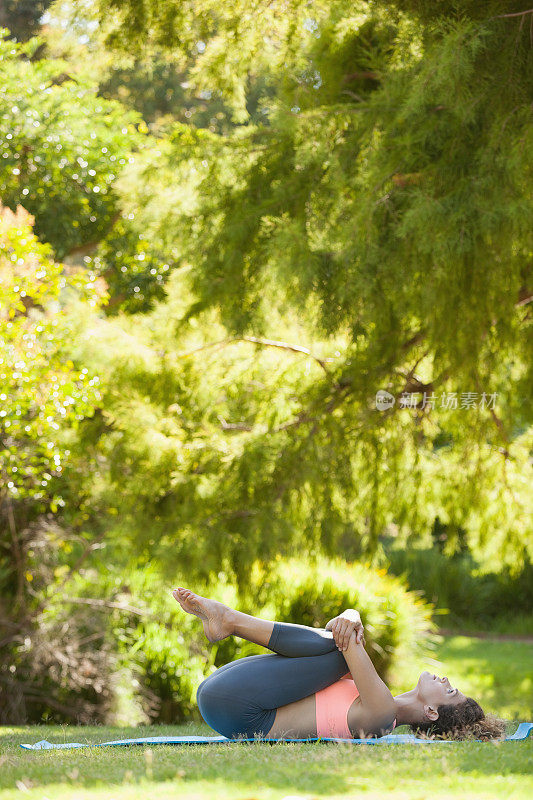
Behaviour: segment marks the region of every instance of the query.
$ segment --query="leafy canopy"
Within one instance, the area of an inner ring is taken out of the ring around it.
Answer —
[[[264,123],[244,125],[225,137],[176,123],[164,147],[144,154],[142,168],[127,170],[121,179],[121,190],[156,235],[176,244],[177,260],[188,266],[194,302],[175,325],[178,335],[196,317],[206,326],[216,310],[229,335],[282,339],[292,325],[274,314],[298,315],[308,336],[335,337],[343,353],[334,366],[292,386],[296,405],[289,411],[278,396],[263,395],[238,418],[222,417],[243,426],[238,450],[222,472],[209,439],[204,467],[214,479],[195,504],[188,493],[191,524],[201,505],[208,519],[227,517],[228,548],[243,568],[251,552],[270,554],[301,525],[312,548],[317,541],[334,549],[358,518],[363,551],[375,552],[380,531],[392,521],[418,532],[430,528],[437,513],[453,527],[466,526],[474,546],[503,549],[503,559],[525,558],[532,540],[524,475],[530,438],[532,369],[531,302],[532,205],[531,47],[527,25],[508,3],[475,4],[373,3],[286,4],[222,5],[206,2],[186,5],[103,1],[100,6],[118,14],[112,44],[126,48],[148,35],[164,46],[197,54],[195,76],[198,84],[221,92],[244,122],[246,75],[266,69],[276,96],[263,99]],[[391,410],[378,412],[374,399],[379,388],[389,390],[396,402]],[[455,392],[457,407],[446,407],[448,392]]]

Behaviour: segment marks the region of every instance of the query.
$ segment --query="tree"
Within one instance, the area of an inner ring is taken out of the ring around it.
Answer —
[[[101,397],[96,376],[90,375],[88,369],[73,362],[70,349],[78,308],[68,314],[74,298],[94,309],[105,296],[105,284],[93,272],[60,266],[51,259],[51,245],[42,244],[32,232],[34,219],[20,204],[15,213],[0,204],[0,579],[1,719],[24,719],[27,704],[45,701],[48,671],[57,672],[62,657],[76,674],[83,656],[72,658],[77,645],[74,638],[65,643],[48,620],[39,619],[49,600],[81,566],[96,539],[79,528],[94,514],[93,525],[98,525],[98,509],[93,506],[87,515],[82,480],[65,487],[64,476],[72,459],[69,442],[83,417],[90,415]],[[62,508],[72,502],[75,512],[68,508],[64,528],[56,522]]]
[[[34,217],[36,234],[41,241],[51,244],[57,257],[71,263],[90,263],[99,245],[108,250],[113,242],[114,260],[104,265],[97,258],[94,267],[105,276],[113,296],[113,313],[120,301],[129,301],[131,309],[147,307],[153,298],[162,296],[162,287],[169,266],[163,254],[154,252],[140,262],[146,240],[132,225],[128,214],[123,214],[113,185],[126,164],[134,161],[139,150],[154,142],[138,112],[125,109],[119,101],[98,98],[98,84],[87,72],[79,71],[71,75],[69,62],[59,59],[31,61],[31,56],[42,40],[38,36],[23,44],[13,44],[4,37],[0,42],[0,59],[3,65],[3,85],[0,91],[0,194],[4,204],[13,210],[21,203]],[[138,283],[143,286],[142,301],[137,297]]]
[[[137,110],[153,134],[159,135],[168,121],[176,120],[224,134],[234,126],[231,117],[231,110],[216,91],[205,90],[197,91],[189,83],[189,71],[194,68],[195,57],[173,53],[154,46],[144,49],[142,56],[135,52],[118,53],[105,47],[104,41],[112,26],[110,18],[99,20],[96,4],[75,3],[70,0],[55,0],[48,12],[46,22],[40,33],[47,58],[60,58],[68,62],[70,74],[87,71],[99,83],[98,96],[119,101],[123,106]],[[252,119],[258,117],[257,99],[269,92],[260,75],[258,80],[247,86],[247,107]]]
[[[267,390],[250,405],[243,385],[235,389],[237,418],[219,410],[240,446],[223,471],[208,447],[204,468],[212,476],[213,510],[202,494],[202,508],[224,522],[224,539],[243,575],[254,551],[271,558],[277,549],[301,541],[302,527],[311,547],[335,547],[347,528],[358,520],[355,539],[365,553],[378,553],[380,532],[393,520],[418,535],[429,532],[437,513],[451,531],[467,530],[470,546],[516,565],[528,558],[532,544],[527,486],[527,454],[531,439],[533,368],[531,326],[531,159],[531,49],[526,12],[520,15],[508,4],[395,4],[372,3],[295,5],[278,20],[276,4],[258,4],[263,14],[249,14],[237,4],[222,10],[207,1],[188,7],[171,3],[172,27],[162,31],[155,4],[147,3],[142,16],[129,1],[101,2],[121,15],[112,42],[126,49],[147,33],[170,48],[185,50],[203,42],[195,73],[199,84],[218,87],[241,115],[244,80],[251,70],[267,69],[277,95],[264,103],[268,124],[245,125],[226,138],[176,124],[150,170],[150,153],[121,178],[122,190],[156,236],[175,242],[177,260],[188,266],[193,301],[178,323],[179,332],[194,318],[203,326],[219,308],[227,340],[280,340],[314,349],[315,337],[333,338],[341,354],[333,366],[291,387],[294,407]],[[304,326],[304,339],[290,339],[284,314],[296,313]],[[378,412],[375,397],[384,388],[395,400],[393,407]],[[170,175],[181,182],[179,196],[170,193]],[[231,50],[231,70],[220,53]],[[257,47],[269,28],[264,49]]]

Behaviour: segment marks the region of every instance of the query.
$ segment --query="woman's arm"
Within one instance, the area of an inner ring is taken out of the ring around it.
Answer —
[[[361,704],[357,711],[357,728],[366,733],[375,733],[380,735],[382,731],[390,728],[396,716],[396,708],[392,694],[377,672],[362,643],[358,643],[356,636],[352,633],[347,649],[343,653],[350,672],[359,692]]]

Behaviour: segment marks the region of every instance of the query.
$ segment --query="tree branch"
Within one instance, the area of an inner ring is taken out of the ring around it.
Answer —
[[[68,603],[88,605],[97,608],[107,608],[119,610],[134,614],[141,617],[147,617],[155,619],[158,618],[154,615],[132,606],[121,604],[117,602],[95,598],[85,598],[64,596],[63,600]]]
[[[251,431],[254,427],[243,423],[229,423],[220,415],[216,415],[220,422],[223,430],[230,430]]]
[[[331,362],[335,359],[328,357],[322,359],[312,354],[308,348],[280,341],[259,338],[251,336],[244,336],[242,337],[234,337],[206,344],[187,352],[178,354],[177,357],[182,358],[188,357],[211,347],[222,347],[235,342],[245,341],[266,346],[274,347],[308,355],[316,361],[323,369],[328,376],[330,373],[326,366],[326,362]]]
[[[488,19],[505,18],[509,18],[514,17],[523,16],[527,14],[533,13],[533,9],[528,9],[530,10],[526,10],[519,12],[505,14],[497,15]]]
[[[323,415],[331,411],[336,407],[350,394],[352,387],[351,382],[340,380],[333,388],[334,396],[325,407],[322,413],[318,416],[310,416],[309,411],[302,412],[293,420],[277,427],[268,432],[271,433],[276,433],[287,429],[291,427],[296,427],[306,422],[315,421],[315,426]]]
[[[355,99],[360,102],[365,102],[364,98],[354,92],[346,89],[341,91],[341,94],[345,94]]]
[[[519,297],[518,301],[515,305],[519,307],[526,305],[532,301],[533,301],[533,292],[526,287],[524,285],[519,292]]]

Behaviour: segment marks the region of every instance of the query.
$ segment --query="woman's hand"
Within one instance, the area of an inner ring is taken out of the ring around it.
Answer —
[[[359,612],[354,609],[347,609],[339,615],[328,622],[324,629],[331,630],[335,641],[339,650],[343,651],[347,649],[352,634],[354,635],[356,643],[365,645],[364,628]]]

